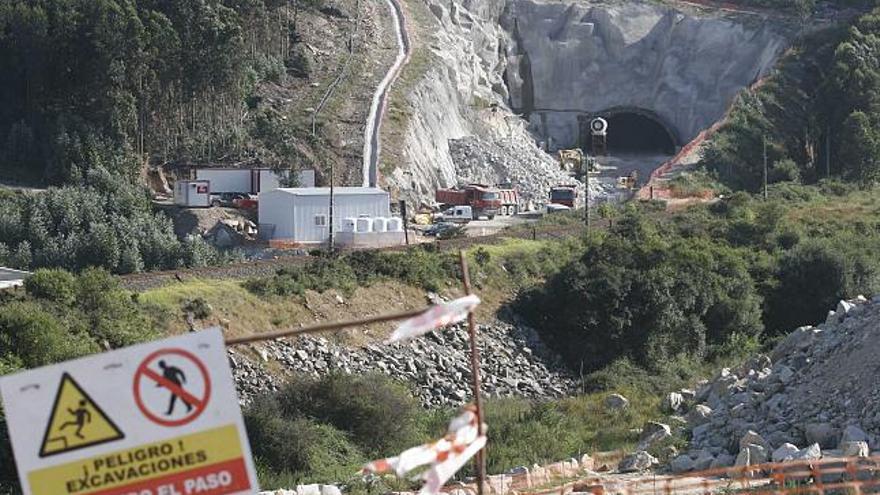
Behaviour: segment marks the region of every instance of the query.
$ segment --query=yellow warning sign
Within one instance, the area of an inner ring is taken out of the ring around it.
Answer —
[[[63,373],[46,429],[39,457],[45,457],[118,440],[124,438],[124,434],[103,411],[74,380],[69,374]]]

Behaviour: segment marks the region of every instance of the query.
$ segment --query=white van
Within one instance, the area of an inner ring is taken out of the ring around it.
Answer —
[[[473,211],[471,206],[455,206],[444,211],[441,215],[440,220],[446,222],[466,223],[473,220]]]

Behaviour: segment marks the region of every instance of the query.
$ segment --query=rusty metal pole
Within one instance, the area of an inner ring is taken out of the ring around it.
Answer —
[[[480,362],[479,351],[477,347],[477,340],[475,318],[473,312],[468,314],[468,324],[471,353],[472,386],[478,426],[478,435],[484,435],[483,422],[483,405],[481,393]],[[477,453],[475,458],[477,477],[477,495],[483,495],[486,476],[486,470],[485,447]],[[468,264],[464,250],[460,250],[459,254],[464,288],[466,295],[472,294]]]

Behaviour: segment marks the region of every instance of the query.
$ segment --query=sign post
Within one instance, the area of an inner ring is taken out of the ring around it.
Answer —
[[[0,378],[0,388],[21,484],[24,495],[218,495],[255,493],[259,487],[220,329],[212,329],[75,360]]]

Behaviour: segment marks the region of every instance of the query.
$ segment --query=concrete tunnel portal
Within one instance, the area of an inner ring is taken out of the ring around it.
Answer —
[[[653,153],[673,155],[683,144],[675,131],[661,116],[650,110],[636,107],[617,107],[594,114],[586,115],[579,118],[579,139],[578,146],[588,153],[593,153],[589,124],[594,117],[602,117],[608,122],[607,141],[607,150],[611,153]]]

